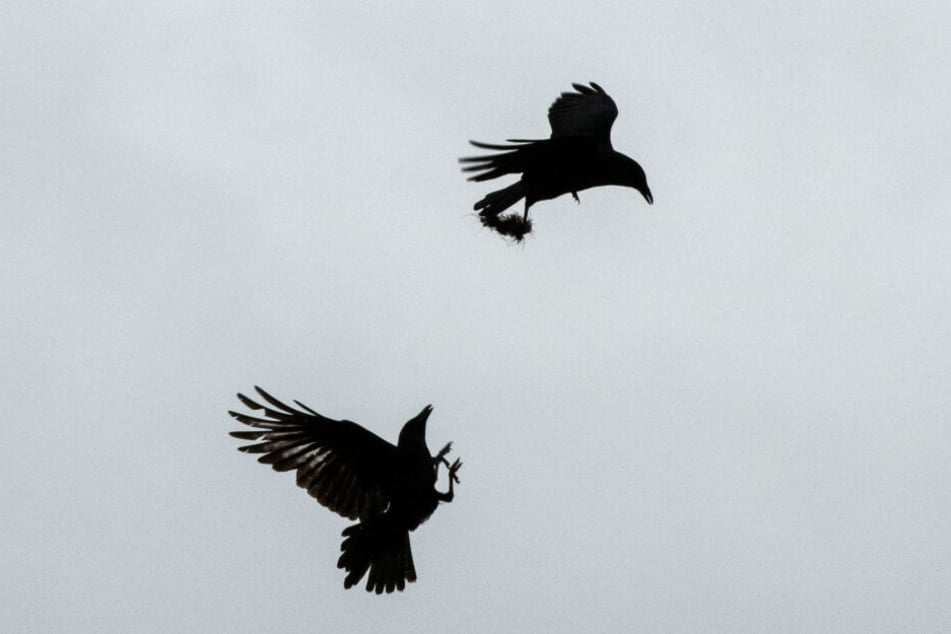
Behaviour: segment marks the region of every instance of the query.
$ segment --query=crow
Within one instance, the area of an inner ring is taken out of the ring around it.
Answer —
[[[425,442],[426,424],[433,408],[429,405],[403,425],[396,447],[353,421],[326,418],[296,400],[297,409],[284,404],[259,387],[254,387],[265,404],[259,403],[239,393],[237,397],[247,408],[264,411],[262,417],[228,411],[235,419],[260,431],[234,431],[229,434],[239,439],[259,442],[239,447],[242,452],[261,455],[257,460],[279,471],[296,470],[296,482],[322,505],[346,518],[359,521],[345,529],[337,567],[346,570],[344,588],[354,587],[369,572],[365,590],[378,593],[404,590],[406,582],[415,582],[416,574],[408,535],[433,513],[440,502],[451,502],[454,497],[453,483],[459,483],[458,472],[462,464],[458,458],[450,465],[445,457],[451,450],[451,442],[432,457]],[[435,489],[439,464],[448,467],[449,478],[448,491],[440,492]]]
[[[571,84],[576,92],[564,92],[549,106],[548,117],[552,131],[549,140],[508,139],[509,145],[492,144],[470,141],[473,146],[498,153],[459,159],[465,172],[474,173],[468,180],[481,182],[509,174],[522,174],[518,182],[488,194],[474,205],[485,225],[497,227],[501,213],[524,198],[525,206],[521,222],[528,223],[528,209],[538,201],[552,199],[569,192],[580,203],[577,192],[588,188],[605,185],[629,186],[639,191],[650,205],[654,201],[644,172],[636,161],[614,150],[610,138],[611,127],[618,114],[616,103],[597,83],[591,82],[590,87],[580,84]]]

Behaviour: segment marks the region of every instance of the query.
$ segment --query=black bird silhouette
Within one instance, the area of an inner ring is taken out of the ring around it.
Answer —
[[[238,421],[263,431],[236,431],[229,434],[242,440],[261,441],[238,448],[243,452],[261,455],[258,462],[269,464],[277,471],[297,470],[296,482],[322,505],[346,518],[360,521],[341,532],[344,538],[337,566],[346,570],[345,589],[355,585],[369,572],[366,590],[379,593],[405,589],[405,583],[416,581],[416,574],[408,535],[433,513],[440,502],[451,502],[454,496],[453,483],[459,483],[457,473],[462,464],[458,459],[450,465],[445,457],[451,450],[451,442],[432,457],[425,442],[426,422],[433,408],[429,405],[404,425],[395,446],[354,422],[326,418],[296,400],[297,410],[279,401],[258,386],[254,388],[266,404],[261,404],[239,393],[238,397],[247,408],[263,411],[263,418],[232,411],[228,413]],[[446,492],[436,491],[435,484],[440,463],[449,469],[449,486]]]
[[[618,114],[616,103],[597,83],[591,82],[590,87],[580,84],[571,84],[577,92],[563,92],[549,108],[548,117],[551,128],[551,138],[542,140],[508,139],[509,145],[489,144],[471,141],[472,145],[481,149],[502,151],[494,154],[461,158],[464,172],[474,172],[469,181],[485,181],[509,174],[522,174],[521,179],[512,185],[490,193],[474,205],[485,225],[498,227],[498,215],[524,198],[525,206],[522,222],[528,223],[528,210],[536,201],[552,199],[569,192],[580,203],[577,192],[588,188],[605,185],[629,186],[639,191],[650,205],[654,201],[643,170],[636,161],[614,150],[610,138],[611,127]]]

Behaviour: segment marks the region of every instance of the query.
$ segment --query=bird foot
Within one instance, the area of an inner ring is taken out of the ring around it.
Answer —
[[[452,481],[456,483],[461,483],[457,474],[458,470],[461,468],[462,464],[461,460],[457,458],[449,468],[449,476]]]
[[[461,483],[457,474],[462,465],[461,460],[457,458],[449,467],[449,484],[447,492],[436,492],[437,499],[443,502],[452,502],[454,498],[454,484]]]
[[[433,458],[433,462],[438,465],[441,461],[446,467],[450,467],[448,460],[444,457],[451,451],[452,443],[450,440]]]
[[[580,205],[580,199],[577,193],[577,192],[572,191],[574,192],[571,192],[572,196],[578,205],[579,203]]]

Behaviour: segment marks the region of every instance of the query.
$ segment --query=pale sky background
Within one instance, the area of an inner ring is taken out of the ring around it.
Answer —
[[[0,165],[3,459],[0,463],[0,632],[951,632],[951,70],[951,10],[945,2],[708,3],[654,2],[329,3],[321,2],[5,3],[0,10]],[[227,410],[256,383],[332,417],[351,418],[394,442],[403,422],[433,402],[428,441],[434,450],[450,439],[465,463],[457,496],[411,536],[420,580],[401,594],[380,597],[344,587],[336,563],[344,520],[319,506],[292,482],[237,451]],[[644,165],[656,202],[650,208],[633,189],[603,188],[536,205],[534,234],[514,247],[479,225],[470,208],[491,186],[466,182],[455,159],[470,152],[466,141],[546,136],[546,107],[571,81],[602,84],[620,106],[613,143]]]

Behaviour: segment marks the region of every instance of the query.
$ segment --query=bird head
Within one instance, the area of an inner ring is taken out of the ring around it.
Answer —
[[[428,405],[423,408],[421,412],[405,423],[399,434],[398,445],[401,449],[418,448],[426,448],[425,436],[427,420],[432,411],[432,406]]]
[[[649,204],[653,204],[653,197],[648,185],[645,172],[639,164],[634,160],[624,155],[617,153],[617,159],[612,166],[612,179],[614,184],[631,187],[640,192]]]

